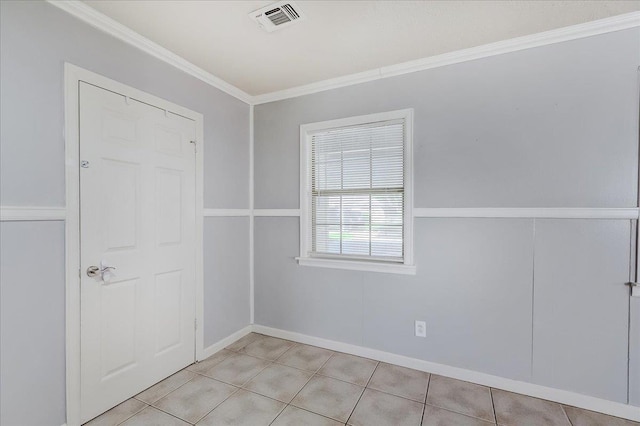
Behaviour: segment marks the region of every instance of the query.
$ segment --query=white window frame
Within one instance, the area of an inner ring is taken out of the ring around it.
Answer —
[[[299,265],[365,271],[415,275],[416,271],[413,255],[413,108],[352,117],[300,125],[300,256],[296,258]],[[405,124],[404,147],[404,197],[405,195],[403,218],[404,222],[403,231],[403,263],[398,263],[377,261],[373,260],[354,260],[346,258],[314,257],[309,256],[310,249],[309,244],[311,240],[309,233],[311,228],[311,184],[309,171],[311,167],[311,148],[312,136],[316,133],[327,130],[378,122],[388,121],[403,119]]]

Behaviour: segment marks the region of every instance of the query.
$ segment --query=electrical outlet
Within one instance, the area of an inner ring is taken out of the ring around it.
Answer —
[[[426,322],[424,321],[417,321],[416,319],[415,324],[415,336],[418,337],[426,337]]]

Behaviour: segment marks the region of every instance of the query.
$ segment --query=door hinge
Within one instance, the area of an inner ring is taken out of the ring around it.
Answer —
[[[195,152],[197,153],[197,142],[193,140],[191,140],[190,143],[193,144]]]
[[[197,330],[197,318],[195,318],[194,321],[194,329]]]

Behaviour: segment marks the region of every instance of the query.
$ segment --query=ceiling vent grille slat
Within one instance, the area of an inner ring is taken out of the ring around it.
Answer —
[[[294,19],[300,18],[297,12],[292,8],[290,4],[286,4],[281,7]]]

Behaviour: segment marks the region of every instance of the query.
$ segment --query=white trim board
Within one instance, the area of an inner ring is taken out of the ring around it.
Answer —
[[[252,96],[231,84],[208,72],[134,31],[124,25],[101,13],[79,0],[61,0],[57,1],[47,0],[50,4],[59,8],[94,27],[139,49],[220,90],[248,104],[252,103]]]
[[[413,208],[413,218],[545,218],[568,219],[613,219],[636,220],[640,217],[640,209],[636,208]],[[66,219],[66,207],[57,207],[0,206],[0,221],[60,221]],[[300,209],[217,209],[203,209],[203,217],[250,217],[253,213],[253,217],[297,217],[301,215]]]
[[[640,209],[636,208],[540,208],[498,208],[489,207],[485,208],[413,208],[413,218],[527,218],[584,219],[613,219],[638,220],[640,213]],[[301,209],[254,209],[254,217],[300,217]]]
[[[639,215],[639,208],[415,208],[413,211],[414,218],[544,218],[567,219],[624,219],[629,220],[638,219]]]
[[[252,327],[253,326],[249,325],[241,329],[224,338],[213,344],[203,349],[201,356],[197,358],[197,361],[201,361],[209,357],[233,343],[248,334],[252,332]]]
[[[300,217],[301,213],[300,209],[254,209],[254,216],[261,217]]]
[[[634,12],[510,39],[389,66],[354,74],[348,75],[274,92],[253,96],[206,71],[78,0],[46,0],[51,4],[59,8],[94,27],[127,43],[250,105],[257,105],[381,79],[473,60],[592,36],[636,27],[640,27],[640,12]]]
[[[250,209],[203,209],[203,216],[208,217],[232,217],[251,216]]]
[[[332,350],[372,359],[401,366],[500,389],[603,413],[636,421],[640,421],[640,411],[637,407],[571,392],[474,371],[395,354],[378,350],[288,331],[254,324],[252,328],[253,332]]]
[[[80,335],[80,223],[79,185],[80,181],[79,166],[79,82],[82,81],[172,112],[195,121],[196,141],[203,141],[203,115],[118,82],[65,62],[64,86],[65,128],[65,184],[66,198],[65,257],[66,261],[65,268],[66,281],[65,292],[66,406],[67,425],[74,426],[80,424],[80,405],[81,401],[80,388],[80,352],[81,348]],[[203,240],[203,167],[204,147],[201,143],[196,156],[196,198],[195,217],[196,227],[195,256],[196,260],[195,313],[197,327],[195,331],[195,359],[202,359],[204,337],[203,328],[204,321]]]
[[[254,168],[254,106],[250,104],[249,113],[249,208],[250,212],[249,221],[249,298],[250,324],[254,324],[255,310],[255,269],[254,265],[255,253],[255,214],[254,207],[255,201]]]
[[[425,58],[331,79],[252,97],[252,102],[257,105],[315,93],[338,88],[440,67],[537,47],[563,42],[636,27],[640,27],[640,12],[633,12],[534,34],[519,37],[446,53]]]
[[[66,218],[66,207],[41,207],[19,206],[0,206],[0,221],[4,222],[7,221],[64,221]]]

